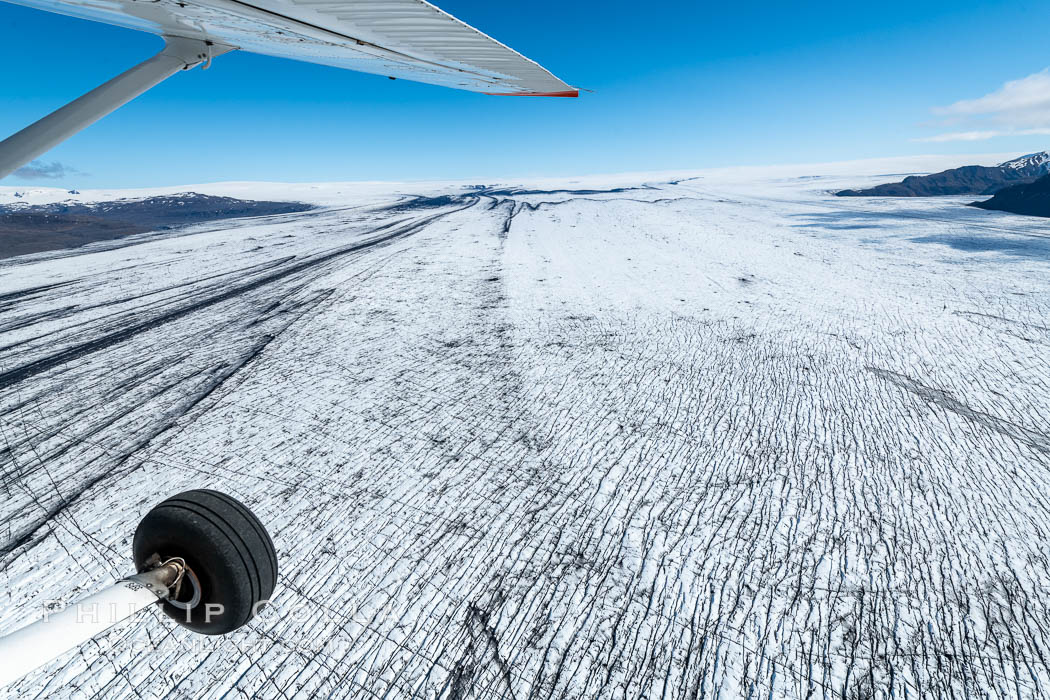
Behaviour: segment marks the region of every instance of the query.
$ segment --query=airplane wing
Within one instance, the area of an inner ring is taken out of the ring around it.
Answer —
[[[163,35],[212,42],[247,51],[476,92],[501,95],[576,97],[578,92],[538,64],[424,0],[12,0],[18,4]]]
[[[8,0],[27,6],[154,33],[165,38],[164,50],[0,142],[0,174],[2,178],[179,71],[210,64],[212,58],[236,49],[493,95],[577,97],[579,92],[539,65],[423,0]]]

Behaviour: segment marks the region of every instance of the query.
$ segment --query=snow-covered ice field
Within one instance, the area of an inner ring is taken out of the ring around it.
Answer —
[[[12,686],[11,697],[700,698],[1040,698],[1050,690],[1050,222],[962,207],[965,197],[917,200],[834,198],[827,190],[895,179],[824,168],[513,183],[480,190],[453,184],[237,185],[184,188],[213,194],[318,201],[324,208],[299,214],[222,222],[0,261],[0,518],[0,633],[39,617],[47,600],[72,601],[131,570],[130,539],[138,520],[156,502],[185,488],[210,487],[233,493],[259,515],[274,537],[282,571],[273,605],[246,628],[222,639],[196,637],[150,610]],[[41,190],[26,197],[40,201],[69,195]]]

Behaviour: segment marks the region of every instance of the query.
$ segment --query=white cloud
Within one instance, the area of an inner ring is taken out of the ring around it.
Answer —
[[[917,140],[933,142],[985,140],[999,136],[1014,135],[1050,135],[1050,67],[1039,72],[1020,79],[1008,81],[999,89],[978,98],[958,101],[948,106],[934,108],[932,112],[946,118],[941,124],[971,128],[936,135]]]
[[[1005,134],[1001,131],[967,131],[965,132],[953,132],[938,134],[933,136],[915,139],[915,141],[924,142],[940,142],[963,141],[977,141],[990,139]]]
[[[17,177],[24,179],[58,179],[71,176],[84,174],[75,169],[56,161],[49,163],[39,160],[35,160],[30,163],[16,170],[13,174]]]
[[[1018,135],[1050,135],[1050,126],[1037,128],[1012,130],[996,130],[951,132],[939,134],[933,136],[914,139],[912,141],[923,142],[979,141],[1001,136]]]
[[[958,101],[946,107],[936,108],[935,113],[951,116],[989,115],[1009,121],[1036,119],[1050,126],[1050,67],[1027,77],[1006,82],[1003,87],[980,98]]]

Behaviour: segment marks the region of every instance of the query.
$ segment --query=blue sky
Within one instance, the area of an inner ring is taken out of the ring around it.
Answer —
[[[437,5],[534,59],[570,83],[595,91],[576,100],[490,97],[238,52],[218,58],[210,69],[179,74],[48,153],[42,160],[76,172],[51,179],[8,178],[2,183],[98,187],[142,186],[229,180],[395,180],[573,174],[828,161],[926,153],[1029,152],[1050,146],[1050,66],[1050,4],[1043,2],[883,2],[875,5],[837,2],[657,3],[445,0]],[[156,52],[162,43],[158,37],[0,2],[0,60],[7,70],[0,84],[0,136],[5,136]]]

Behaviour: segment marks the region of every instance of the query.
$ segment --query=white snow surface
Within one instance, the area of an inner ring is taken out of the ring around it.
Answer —
[[[0,261],[0,391],[3,473],[0,634],[39,617],[48,601],[71,602],[131,571],[130,542],[137,522],[155,503],[186,488],[217,488],[242,500],[267,524],[279,554],[280,576],[273,604],[246,627],[224,638],[196,637],[150,609],[8,688],[11,697],[830,698],[1042,698],[1050,689],[1050,221],[965,207],[966,198],[835,198],[829,191],[952,166],[944,160],[904,161],[504,183],[224,184],[163,189],[321,203],[311,212],[217,222]],[[65,190],[0,188],[4,200],[59,201]],[[82,193],[82,202],[161,193],[161,189]]]

